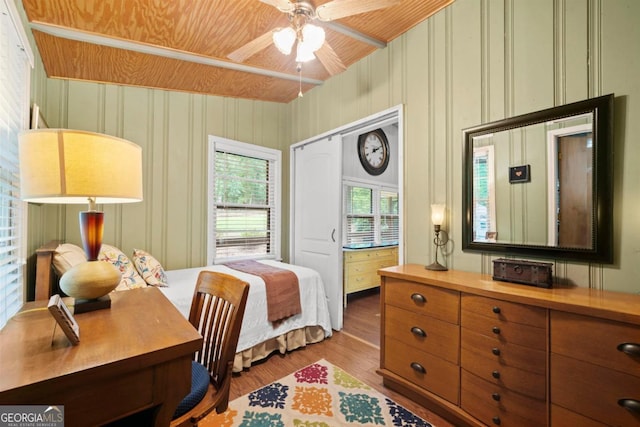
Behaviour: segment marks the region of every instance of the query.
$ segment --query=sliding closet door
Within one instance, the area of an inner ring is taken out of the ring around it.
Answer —
[[[333,329],[340,330],[343,322],[341,244],[341,155],[342,145],[340,136],[333,136],[293,148],[292,163],[292,192],[293,198],[291,220],[293,224],[293,263],[312,268],[319,272],[324,282],[328,298],[332,325]]]

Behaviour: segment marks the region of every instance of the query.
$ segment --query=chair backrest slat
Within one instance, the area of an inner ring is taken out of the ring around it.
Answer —
[[[221,273],[204,271],[199,274],[192,303],[189,320],[203,337],[203,345],[200,351],[196,352],[194,359],[207,368],[214,383],[220,384],[226,376],[231,374],[229,367],[232,363],[235,354],[249,289],[249,284],[233,276]]]

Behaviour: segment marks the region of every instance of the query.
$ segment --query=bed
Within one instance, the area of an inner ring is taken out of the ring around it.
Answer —
[[[282,354],[312,343],[320,342],[332,334],[328,305],[323,282],[318,272],[308,268],[270,260],[263,260],[259,263],[292,271],[298,278],[302,311],[279,322],[273,323],[267,320],[267,311],[265,283],[260,277],[232,269],[223,265],[217,265],[195,268],[165,271],[168,286],[159,288],[184,316],[188,317],[192,297],[198,274],[203,270],[223,272],[235,276],[251,284],[233,368],[234,372],[239,372],[276,351]],[[53,266],[56,250],[59,246],[59,242],[50,242],[36,251],[36,276],[35,299],[47,299],[53,294],[58,292],[56,270]]]

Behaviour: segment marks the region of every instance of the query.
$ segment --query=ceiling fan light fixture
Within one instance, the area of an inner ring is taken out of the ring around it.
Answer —
[[[310,61],[315,59],[314,51],[312,50],[310,45],[305,41],[299,41],[297,45],[297,51],[296,62],[301,63]]]
[[[297,37],[296,33],[294,29],[290,27],[286,27],[273,31],[273,41],[278,50],[285,55],[289,55],[291,53],[292,49]]]
[[[313,52],[317,51],[324,44],[325,40],[325,34],[324,30],[320,27],[312,24],[306,24],[302,29],[302,39],[305,44],[309,46],[308,48]]]

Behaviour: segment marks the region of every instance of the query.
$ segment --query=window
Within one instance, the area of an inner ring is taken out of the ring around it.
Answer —
[[[495,239],[496,226],[495,221],[495,200],[494,161],[493,145],[474,148],[473,157],[474,166],[473,187],[473,216],[474,232],[473,241],[485,241]]]
[[[280,179],[281,157],[280,151],[214,137],[210,143],[209,160],[210,169],[209,234],[209,262],[215,263],[244,258],[267,258],[278,259],[280,255]]]
[[[364,245],[397,244],[399,237],[398,196],[397,192],[355,184],[357,185],[346,185],[344,193],[345,231],[345,245]]]
[[[25,262],[24,215],[24,204],[19,198],[18,134],[25,126],[28,121],[28,93],[31,64],[33,60],[13,1],[0,0],[0,328],[4,326],[9,318],[19,309],[24,300],[24,286],[23,271]]]

